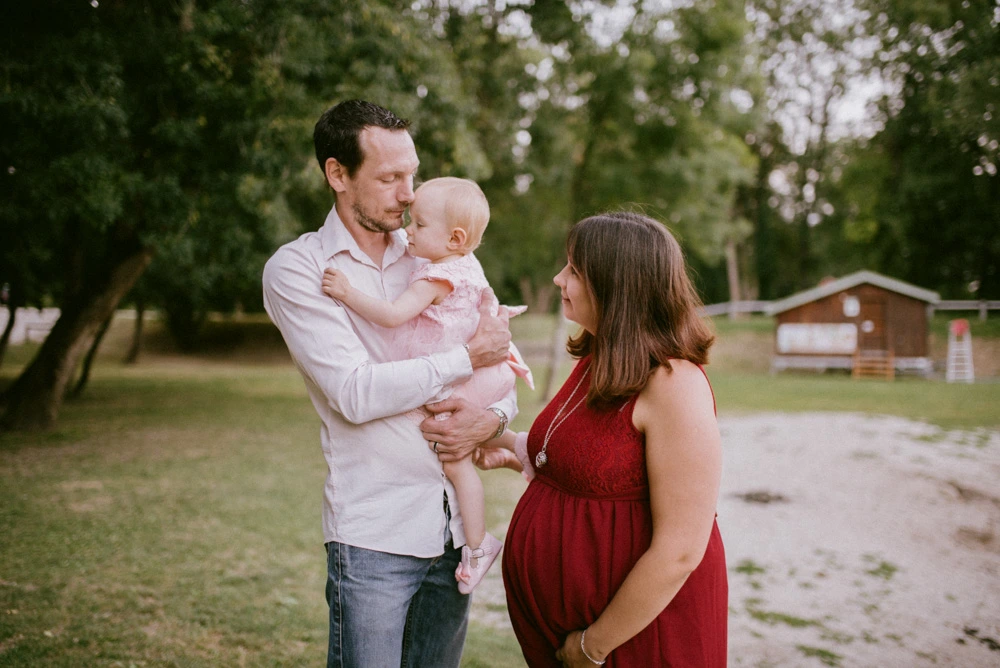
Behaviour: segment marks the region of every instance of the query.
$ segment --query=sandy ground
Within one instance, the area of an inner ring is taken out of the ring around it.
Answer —
[[[1000,431],[955,432],[900,418],[818,413],[814,414],[763,414],[721,418],[725,464],[718,519],[726,547],[730,581],[730,666],[736,666],[957,667],[1000,666]],[[474,616],[481,621],[507,627],[499,569],[493,569],[475,597]]]
[[[725,452],[724,483],[718,512],[730,570],[730,664],[734,666],[1000,666],[1000,431],[950,432],[905,419],[844,414],[767,414],[721,419]]]

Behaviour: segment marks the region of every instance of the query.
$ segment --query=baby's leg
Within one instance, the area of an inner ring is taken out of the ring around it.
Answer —
[[[457,461],[443,463],[443,469],[446,475],[453,485],[456,491],[457,499],[464,525],[467,545],[472,549],[476,549],[481,545],[486,533],[485,522],[484,490],[480,479],[470,456]]]

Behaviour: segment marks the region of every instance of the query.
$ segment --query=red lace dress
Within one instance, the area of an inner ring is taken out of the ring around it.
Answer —
[[[645,457],[645,439],[631,424],[635,396],[610,410],[598,412],[581,403],[552,433],[547,449],[547,463],[538,470],[515,509],[506,538],[502,565],[510,618],[527,663],[530,667],[562,665],[554,658],[569,632],[590,626],[604,610],[632,568],[651,543],[652,527]],[[723,546],[717,525],[713,527],[703,560],[670,603],[650,625],[608,655],[606,668],[669,666],[699,668],[726,667],[728,586]],[[537,417],[528,436],[528,454],[532,463],[542,446],[545,432],[576,386],[576,393],[562,418],[589,386],[588,358],[582,359],[554,399]]]

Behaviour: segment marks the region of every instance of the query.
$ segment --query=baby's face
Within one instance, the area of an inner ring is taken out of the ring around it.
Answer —
[[[412,255],[429,259],[435,261],[454,252],[447,247],[451,234],[451,226],[447,223],[444,208],[444,198],[432,191],[419,190],[410,209],[410,223],[406,228],[409,243],[408,248]]]

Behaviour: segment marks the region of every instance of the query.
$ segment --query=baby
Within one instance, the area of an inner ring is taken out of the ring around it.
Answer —
[[[323,278],[323,291],[375,324],[393,329],[411,321],[405,336],[393,337],[401,359],[415,358],[451,348],[470,339],[478,326],[480,296],[489,286],[481,267],[473,252],[479,244],[489,219],[489,205],[479,186],[472,181],[451,177],[428,180],[417,189],[410,211],[411,223],[407,226],[408,250],[412,255],[430,260],[412,272],[409,287],[393,302],[374,298],[353,288],[344,273],[327,268]],[[460,592],[467,595],[479,583],[502,549],[502,542],[486,532],[483,488],[470,456],[458,461],[443,463],[443,470],[454,486],[465,528],[467,544],[462,548],[462,561],[455,573]],[[475,370],[470,380],[454,389],[454,395],[484,408],[506,396],[519,374],[533,388],[531,375],[513,345],[509,362]],[[430,412],[421,410],[410,415],[421,422]]]

